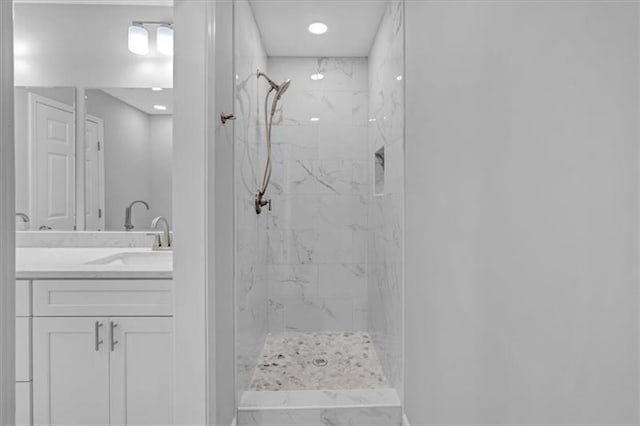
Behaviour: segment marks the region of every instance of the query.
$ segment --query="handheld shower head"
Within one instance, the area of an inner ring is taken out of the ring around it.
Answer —
[[[280,99],[282,95],[286,92],[292,80],[288,79],[280,85],[276,90],[276,98],[279,99]]]
[[[276,91],[276,98],[279,99],[289,87],[291,80],[289,79],[279,85],[269,78],[265,73],[258,71],[257,76],[260,77],[264,77],[270,85],[271,86],[270,91]]]

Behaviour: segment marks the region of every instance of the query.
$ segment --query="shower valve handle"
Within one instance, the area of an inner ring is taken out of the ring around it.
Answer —
[[[221,113],[221,120],[223,124],[227,124],[225,123],[229,120],[236,120],[236,117],[232,114],[227,114]]]
[[[263,207],[268,205],[268,210],[270,211],[272,210],[271,203],[271,199],[269,199],[263,198],[263,194],[261,192],[257,192],[256,194],[255,201],[255,209],[257,214],[261,213]]]

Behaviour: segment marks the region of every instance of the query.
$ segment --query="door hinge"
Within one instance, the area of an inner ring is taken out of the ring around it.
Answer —
[[[102,209],[98,209],[98,218],[102,218]]]
[[[97,143],[97,150],[100,151],[101,151],[101,143],[99,140]]]

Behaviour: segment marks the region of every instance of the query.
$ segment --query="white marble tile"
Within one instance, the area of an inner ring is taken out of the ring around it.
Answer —
[[[234,108],[237,119],[234,123],[235,134],[234,151],[236,178],[235,184],[236,204],[236,256],[236,318],[237,389],[239,393],[247,387],[268,326],[267,286],[263,282],[265,278],[264,261],[267,255],[267,239],[265,233],[266,220],[256,216],[253,205],[253,197],[262,177],[260,169],[264,164],[264,153],[261,149],[264,131],[260,121],[259,107],[267,86],[257,79],[256,69],[266,70],[267,58],[248,0],[237,0],[236,5],[236,28],[235,71],[237,75]]]
[[[366,309],[368,301],[368,285],[366,264],[327,264],[318,266],[319,299],[349,299],[353,300],[354,308],[359,309]]]
[[[285,193],[296,194],[318,194],[320,186],[324,186],[328,184],[318,176],[318,172],[316,167],[317,161],[300,160],[296,159],[289,162],[287,167],[288,175],[285,175],[285,179],[289,182],[285,182]]]
[[[317,249],[319,236],[317,230],[313,229],[311,230],[287,230],[282,233],[283,263],[290,264],[304,264],[317,263],[318,257]]]
[[[262,408],[301,408],[310,407],[323,408],[338,407],[369,406],[376,407],[399,406],[401,403],[397,393],[394,389],[383,387],[367,388],[355,382],[354,387],[349,389],[315,390],[301,390],[259,391],[251,390],[243,393],[239,404],[240,410]]]
[[[369,115],[374,121],[369,122],[369,156],[372,161],[375,152],[383,146],[385,150],[384,195],[371,197],[368,214],[369,234],[366,238],[369,291],[368,321],[381,362],[392,385],[402,390],[402,331],[403,287],[402,277],[403,221],[404,154],[403,149],[404,94],[402,20],[402,1],[391,0],[385,12],[369,57]]]
[[[328,195],[317,196],[318,212],[318,221],[317,225],[319,229],[336,229],[348,227],[352,229],[366,229],[367,223],[368,198],[356,195],[346,195],[342,196]]]
[[[268,214],[267,249],[266,262],[279,268],[269,268],[269,330],[350,330],[367,324],[367,236],[370,177],[368,173],[369,117],[369,66],[367,58],[269,58],[269,73],[276,80],[293,79],[278,113],[274,130],[273,211]],[[317,298],[310,297],[308,288],[291,275],[297,266],[314,266],[318,268],[344,268],[345,275],[330,277],[329,269],[324,270],[324,283],[316,282]],[[344,283],[352,290],[348,295],[337,291],[331,279],[351,280]],[[323,72],[324,80],[314,81],[308,77],[314,72]],[[284,280],[295,282],[293,286],[279,284]],[[319,122],[311,124],[308,118],[319,117]]]
[[[402,426],[402,409],[398,407],[352,407],[350,408],[324,409],[311,408],[302,410],[241,410],[238,414],[238,426],[258,425],[263,426],[287,426],[291,425],[302,426],[388,426]]]
[[[317,189],[319,194],[328,194],[341,195],[350,194],[353,187],[352,183],[353,175],[353,162],[349,160],[336,159],[334,160],[321,160],[316,163],[314,171],[318,181],[320,184]]]
[[[352,97],[352,124],[356,126],[368,126],[369,114],[368,101],[369,95],[368,91],[354,91]]]
[[[317,242],[315,248],[314,258],[317,263],[342,263],[346,259],[352,260],[353,254],[353,230],[346,228],[340,229],[327,229],[317,234]]]
[[[318,129],[318,158],[321,160],[344,160],[365,161],[367,157],[368,130],[366,126],[340,125],[320,125]]]
[[[16,247],[44,247],[59,248],[66,247],[70,248],[77,247],[93,247],[97,248],[104,247],[138,247],[140,248],[151,247],[153,242],[153,237],[149,236],[147,232],[110,232],[106,231],[96,232],[68,231],[30,231],[26,232],[16,232]]]

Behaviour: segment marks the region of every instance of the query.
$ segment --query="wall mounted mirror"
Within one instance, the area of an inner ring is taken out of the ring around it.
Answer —
[[[15,3],[15,37],[16,197],[16,230],[33,231],[142,231],[149,230],[152,218],[162,215],[171,221],[172,97],[173,55],[155,40],[156,24],[149,24],[147,31],[152,35],[147,52],[133,52],[128,43],[128,30],[133,22],[173,22],[173,6],[88,2],[69,2],[30,1]]]
[[[172,111],[173,107],[172,90],[157,88],[106,88],[85,90],[86,112],[78,111],[75,105],[76,88],[49,88],[15,87],[16,142],[16,205],[18,230],[80,230],[76,217],[77,201],[84,193],[84,230],[90,231],[147,230],[153,217],[162,215],[171,220]],[[76,138],[76,116],[79,112],[85,116],[85,139]],[[84,149],[84,181],[76,179],[78,149]]]

